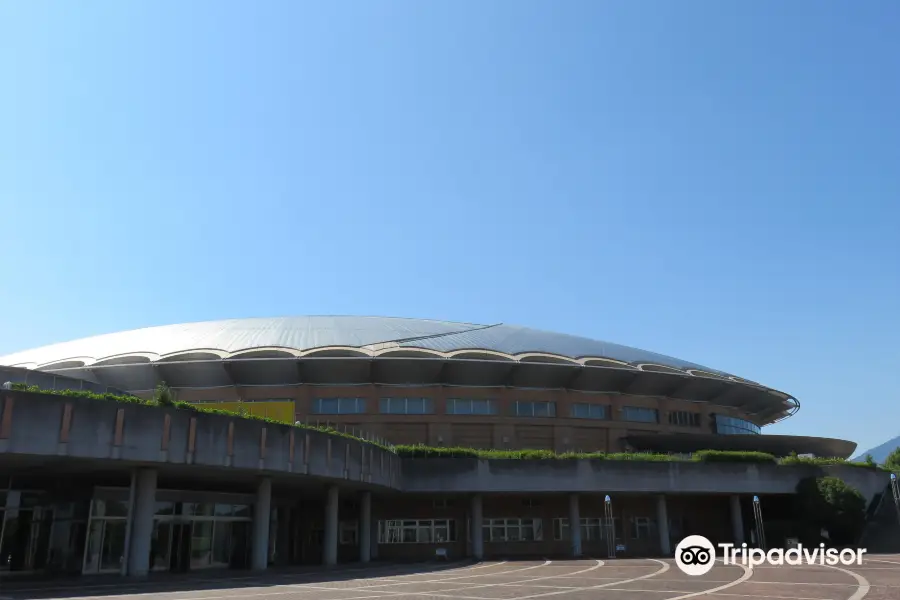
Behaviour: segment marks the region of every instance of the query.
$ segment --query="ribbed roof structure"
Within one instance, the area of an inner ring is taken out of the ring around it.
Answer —
[[[224,358],[244,351],[277,348],[303,353],[317,349],[341,347],[373,352],[390,347],[419,348],[444,354],[467,350],[485,350],[509,357],[525,354],[544,354],[566,359],[604,358],[634,366],[652,364],[682,370],[697,370],[728,376],[728,374],[673,357],[604,341],[505,324],[485,325],[405,318],[336,316],[305,316],[297,317],[234,319],[152,327],[96,336],[37,348],[0,357],[0,364],[29,366],[37,368],[64,361],[81,360],[87,365],[135,353],[153,359],[200,351],[213,351]]]
[[[62,374],[132,391],[150,390],[161,379],[176,387],[215,387],[241,385],[355,384],[493,386],[541,388],[663,396],[740,407],[758,416],[761,425],[790,415],[800,406],[791,396],[718,370],[669,356],[604,341],[505,324],[490,325],[404,318],[341,316],[304,316],[294,317],[235,319],[153,327],[102,335],[37,348],[0,357],[0,364]]]

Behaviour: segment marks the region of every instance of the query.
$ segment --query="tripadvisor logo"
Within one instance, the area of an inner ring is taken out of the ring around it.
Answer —
[[[844,566],[861,565],[866,549],[846,549],[826,548],[823,543],[811,549],[801,545],[788,549],[773,549],[766,552],[759,548],[748,548],[746,542],[739,547],[732,544],[719,543],[718,547],[721,551],[723,565],[743,565],[751,568],[765,564],[775,566],[789,566],[812,565],[835,566],[839,564]],[[676,546],[675,561],[680,570],[688,575],[697,576],[708,573],[712,568],[716,559],[716,547],[704,536],[692,535],[685,538]]]
[[[690,576],[698,576],[703,575],[710,571],[714,565],[716,552],[712,543],[705,536],[692,535],[685,538],[677,545],[675,553],[675,561],[680,570]]]

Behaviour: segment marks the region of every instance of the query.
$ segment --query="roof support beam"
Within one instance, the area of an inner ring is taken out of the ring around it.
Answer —
[[[506,387],[514,387],[516,375],[521,363],[512,363],[511,367],[504,378],[502,385]]]
[[[442,386],[446,385],[445,379],[448,369],[449,361],[443,361],[439,370],[434,379],[435,383]]]
[[[672,397],[679,393],[682,393],[688,390],[694,385],[695,381],[692,376],[673,376],[672,380],[663,395],[668,397]]]
[[[573,388],[574,386],[582,376],[584,372],[585,367],[583,365],[573,369],[571,373],[565,382],[563,387],[568,390]]]

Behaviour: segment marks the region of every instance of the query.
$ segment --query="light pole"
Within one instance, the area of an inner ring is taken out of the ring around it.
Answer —
[[[613,559],[616,557],[616,548],[615,531],[612,508],[610,495],[605,495],[605,521],[607,546],[608,554],[608,558]]]
[[[753,500],[753,510],[757,533],[757,539],[759,547],[765,552],[767,550],[766,543],[763,518],[762,515],[760,500],[758,496],[754,495]]]

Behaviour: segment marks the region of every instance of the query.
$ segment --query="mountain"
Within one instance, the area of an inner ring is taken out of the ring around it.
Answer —
[[[876,463],[882,464],[889,454],[895,449],[900,446],[900,435],[878,446],[861,453],[855,458],[852,460],[863,460],[867,454],[871,454]]]

